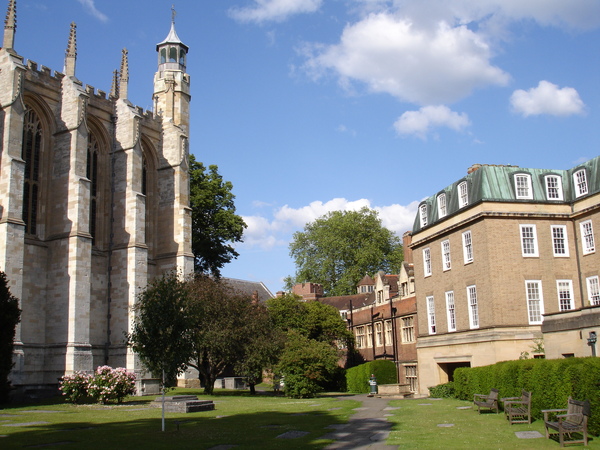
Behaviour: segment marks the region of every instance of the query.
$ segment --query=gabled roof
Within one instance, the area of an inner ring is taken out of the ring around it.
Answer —
[[[236,290],[241,292],[247,295],[252,296],[256,294],[260,302],[264,302],[275,297],[262,282],[257,282],[223,277],[222,279],[228,283],[232,287]]]
[[[374,279],[369,276],[370,275],[365,275],[357,284],[357,286],[370,285],[374,285],[375,283]]]
[[[352,309],[362,308],[362,307],[370,305],[375,302],[375,292],[366,293],[349,295],[329,297],[324,297],[319,299],[320,302],[331,305],[341,311],[344,310],[351,310],[350,305],[352,305]]]
[[[479,165],[470,173],[421,202],[413,226],[413,233],[446,219],[459,212],[483,201],[498,202],[564,204],[570,204],[575,201],[600,192],[600,155],[569,170],[531,169],[514,166]],[[531,180],[532,198],[528,199],[517,198],[515,190],[515,176],[520,174],[529,175]],[[563,195],[563,200],[548,199],[546,191],[546,179],[548,175],[558,176],[561,180]],[[576,197],[573,175],[581,169],[585,170],[588,186],[588,192],[585,196]],[[466,182],[468,195],[468,205],[461,208],[459,204],[459,186]],[[443,217],[439,217],[437,198],[445,193],[447,214]],[[427,207],[427,226],[421,227],[420,208],[424,203]]]

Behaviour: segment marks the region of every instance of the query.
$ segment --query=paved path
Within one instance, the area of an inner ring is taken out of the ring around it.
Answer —
[[[391,413],[388,404],[389,399],[376,397],[368,397],[367,394],[353,396],[352,399],[362,401],[362,407],[357,408],[355,413],[350,418],[348,424],[341,425],[335,430],[321,437],[325,439],[333,439],[336,441],[324,448],[327,450],[339,450],[344,449],[367,450],[396,450],[399,446],[386,445],[386,441],[392,427],[392,423],[388,421],[385,415]]]

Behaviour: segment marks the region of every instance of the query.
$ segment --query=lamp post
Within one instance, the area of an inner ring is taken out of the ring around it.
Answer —
[[[587,340],[588,344],[591,348],[593,358],[594,357],[596,356],[596,349],[597,335],[595,331],[589,331],[589,336]]]

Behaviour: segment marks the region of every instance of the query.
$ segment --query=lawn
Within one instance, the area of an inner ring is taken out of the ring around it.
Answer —
[[[161,432],[161,409],[149,406],[154,397],[129,397],[123,405],[72,405],[63,403],[61,399],[38,404],[0,409],[0,448],[22,448],[26,447],[106,449],[134,448],[163,449],[209,449],[220,445],[222,449],[235,445],[242,449],[321,449],[330,442],[319,438],[331,431],[327,425],[345,423],[360,403],[351,396],[336,399],[340,394],[323,395],[315,399],[298,400],[266,395],[251,396],[244,392],[220,391],[214,396],[203,396],[200,391],[179,389],[168,394],[192,394],[215,401],[216,410],[185,414],[166,413],[166,432]],[[518,431],[537,431],[544,435],[543,423],[538,420],[531,424],[509,425],[502,414],[486,413],[480,415],[470,407],[472,403],[451,399],[409,399],[405,400],[390,400],[389,420],[395,425],[387,443],[403,448],[434,449],[559,449],[559,443],[544,438],[532,439],[520,439],[514,434]],[[287,439],[277,437],[290,432],[303,432],[304,436]],[[590,441],[589,448],[600,448],[600,437]]]
[[[430,399],[419,399],[393,400],[388,405],[399,408],[392,411],[395,416],[387,418],[395,424],[387,443],[405,449],[432,449],[436,448],[453,449],[560,449],[557,441],[546,439],[543,420],[536,420],[531,424],[509,424],[501,410],[500,414],[486,412],[481,414],[471,408],[472,402],[449,399]],[[522,439],[517,437],[515,432],[538,431],[543,438]],[[600,438],[590,438],[587,448],[600,449]],[[583,444],[572,444],[572,448],[584,448]]]
[[[61,400],[40,404],[0,409],[0,448],[46,447],[55,448],[117,449],[124,448],[173,449],[207,449],[220,445],[238,445],[242,448],[255,449],[276,449],[289,448],[320,449],[330,442],[318,439],[328,432],[327,425],[345,423],[359,403],[350,396],[340,401],[333,395],[325,395],[315,399],[289,399],[282,396],[263,395],[251,396],[246,393],[222,391],[212,396],[204,396],[201,391],[178,389],[168,395],[187,394],[197,395],[201,400],[209,399],[214,401],[216,410],[184,414],[166,413],[166,432],[161,432],[161,409],[150,406],[154,397],[130,397],[121,405],[77,405],[65,404]],[[291,439],[277,439],[278,436],[290,431],[307,432],[304,436]],[[16,426],[10,424],[30,424]]]

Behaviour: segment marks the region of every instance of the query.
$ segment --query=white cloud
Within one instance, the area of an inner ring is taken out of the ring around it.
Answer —
[[[94,0],[76,0],[81,4],[82,4],[87,11],[93,16],[97,18],[99,20],[103,22],[107,22],[108,21],[108,17],[103,13],[98,10],[95,5]]]
[[[418,205],[417,201],[413,202],[406,206],[395,204],[387,206],[372,206],[370,200],[362,199],[352,201],[342,198],[336,198],[326,202],[315,201],[306,206],[296,208],[292,208],[286,205],[275,211],[271,219],[261,216],[243,216],[244,220],[248,226],[244,234],[244,243],[238,247],[258,248],[267,250],[288,245],[294,232],[302,230],[306,224],[332,211],[357,211],[364,207],[368,207],[377,211],[385,227],[401,236],[406,231],[412,228]]]
[[[304,47],[308,57],[305,67],[309,74],[317,78],[331,72],[338,78],[342,86],[351,85],[353,81],[364,83],[371,92],[389,94],[401,100],[423,105],[453,102],[469,95],[474,89],[492,85],[505,85],[509,79],[509,75],[490,63],[491,53],[489,46],[480,36],[465,26],[452,27],[440,21],[434,29],[419,28],[411,20],[386,13],[369,14],[359,22],[346,26],[338,44],[329,46],[317,45]]]
[[[322,6],[322,0],[253,0],[253,5],[246,7],[234,7],[229,10],[229,15],[236,20],[242,22],[251,22],[260,23],[272,21],[279,22],[283,22],[291,16],[296,14],[307,13],[311,13],[316,11]]]
[[[455,112],[443,105],[437,106],[428,106],[421,108],[417,111],[408,111],[402,114],[394,124],[394,127],[398,134],[403,135],[415,135],[424,140],[430,132],[435,128],[442,127],[446,127],[456,131],[462,131],[471,124],[467,115],[468,114]]]
[[[585,105],[574,88],[568,87],[560,88],[556,85],[542,79],[537,86],[528,90],[517,90],[512,93],[510,100],[511,104],[514,111],[526,117],[534,115],[540,115],[544,114],[556,116],[566,116],[578,114],[583,114],[585,111]]]
[[[544,26],[556,26],[570,29],[585,30],[591,29],[600,25],[600,3],[596,0],[527,0],[451,0],[398,0],[394,1],[374,0],[357,0],[357,4],[362,5],[362,11],[392,11],[399,16],[410,17],[421,26],[437,24],[441,21],[451,24],[460,24],[477,23],[478,28],[486,28],[498,31],[500,27],[513,22],[525,20],[532,20]]]

